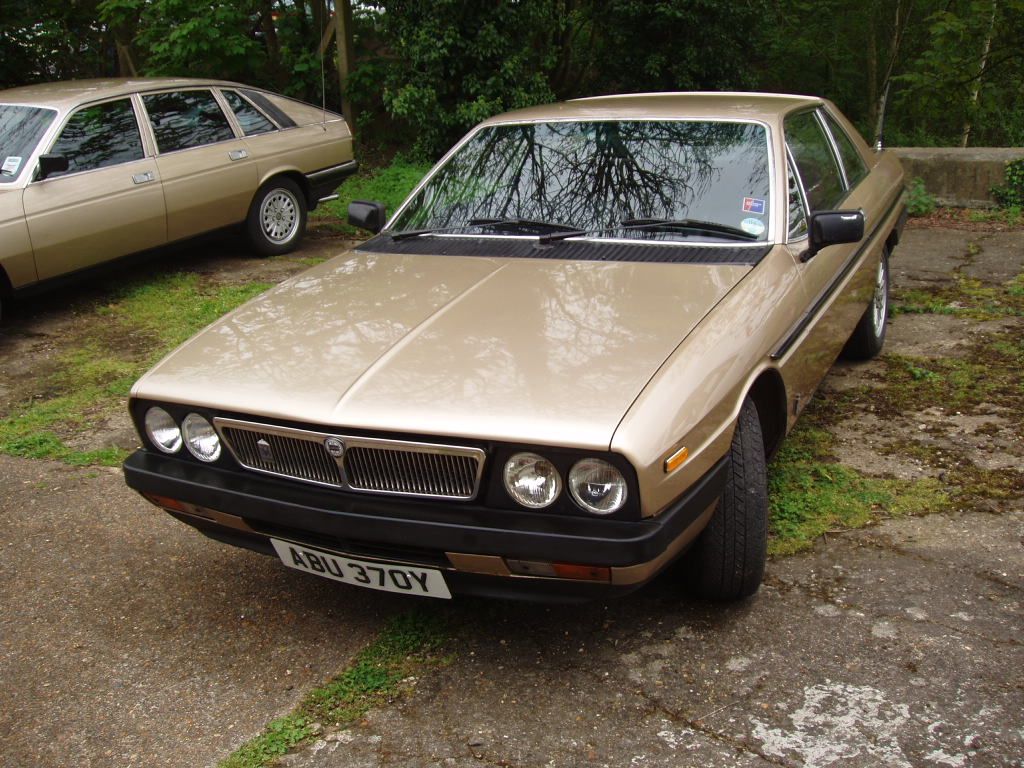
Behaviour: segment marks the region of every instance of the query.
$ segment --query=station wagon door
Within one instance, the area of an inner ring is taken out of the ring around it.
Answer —
[[[158,170],[154,158],[146,156],[132,99],[126,97],[81,107],[71,114],[48,152],[66,156],[69,170],[29,183],[24,192],[24,206],[39,280],[54,277],[128,254],[161,245],[166,242],[166,217]]]
[[[245,219],[257,186],[257,167],[245,144],[236,134],[210,89],[190,89],[146,95],[142,97],[158,150],[157,163],[162,177],[167,209],[168,240],[173,241],[240,222]]]

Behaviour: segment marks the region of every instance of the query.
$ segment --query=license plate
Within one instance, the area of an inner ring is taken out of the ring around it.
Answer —
[[[289,567],[356,586],[384,591],[445,599],[450,599],[451,595],[441,572],[435,569],[362,560],[311,548],[291,542],[271,539],[272,544],[283,564]]]

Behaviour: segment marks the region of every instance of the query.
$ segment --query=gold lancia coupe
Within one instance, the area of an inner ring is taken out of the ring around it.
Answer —
[[[838,355],[868,359],[881,350],[886,328],[890,257],[905,220],[902,171],[895,157],[870,148],[830,102],[812,97],[746,93],[667,93],[589,98],[498,115],[473,129],[429,173],[389,220],[379,202],[354,202],[349,220],[375,233],[371,240],[274,288],[218,321],[159,363],[133,387],[129,408],[144,444],[124,465],[127,482],[155,505],[217,540],[278,556],[285,566],[354,586],[438,598],[465,593],[547,600],[600,598],[637,589],[679,559],[672,576],[700,597],[729,601],[756,593],[765,570],[768,517],[766,464]]]

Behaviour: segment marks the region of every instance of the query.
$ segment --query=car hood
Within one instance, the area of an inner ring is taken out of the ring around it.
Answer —
[[[750,266],[611,262],[382,254],[354,250],[288,280],[215,323],[169,355],[136,384],[132,395],[279,420],[419,435],[502,440],[598,449],[607,448],[619,421],[661,364],[708,311],[750,270]]]

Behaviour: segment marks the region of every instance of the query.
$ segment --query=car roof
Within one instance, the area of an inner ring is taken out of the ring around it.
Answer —
[[[817,97],[787,94],[748,92],[668,92],[608,95],[586,98],[517,110],[492,117],[485,123],[497,123],[554,119],[596,119],[737,119],[773,122],[794,109],[819,106],[825,101]]]
[[[27,104],[60,108],[68,108],[81,103],[120,96],[142,91],[215,85],[219,86],[248,87],[226,81],[189,78],[108,78],[104,79],[88,79],[35,84],[0,91],[0,102],[12,104]]]

